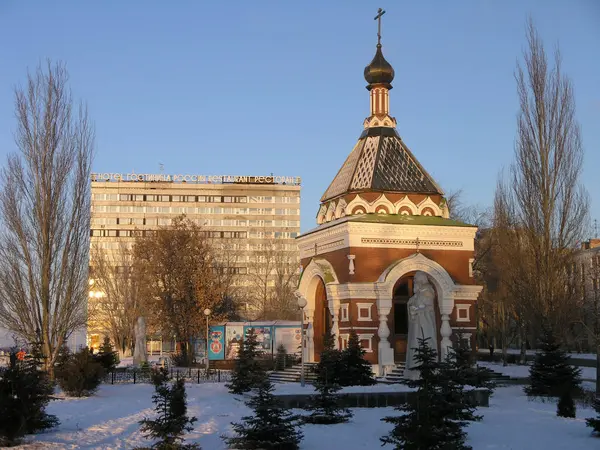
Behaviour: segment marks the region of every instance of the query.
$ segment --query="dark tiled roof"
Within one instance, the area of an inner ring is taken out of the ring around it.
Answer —
[[[385,127],[368,128],[363,132],[358,142],[344,163],[336,176],[322,197],[320,202],[324,202],[344,194],[354,192],[377,191],[429,194],[443,194],[443,192],[402,141],[394,128]]]

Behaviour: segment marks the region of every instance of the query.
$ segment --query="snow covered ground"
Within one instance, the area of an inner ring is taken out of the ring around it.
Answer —
[[[596,360],[596,354],[584,353],[567,353],[570,357],[578,359],[583,359]],[[520,349],[507,349],[507,354],[520,355]],[[489,356],[489,351],[481,347],[478,351],[479,354],[485,356]],[[526,350],[526,354],[531,355],[535,355],[537,350]],[[496,349],[494,353],[495,356],[498,356],[502,354],[502,349]]]
[[[529,365],[521,365],[511,364],[504,366],[500,363],[491,363],[483,361],[478,361],[477,365],[486,367],[494,371],[516,378],[523,378],[529,376]],[[590,367],[579,367],[581,370],[581,377],[585,380],[595,380],[596,376],[596,368]]]
[[[138,421],[152,414],[151,396],[153,389],[151,385],[129,384],[125,385],[102,385],[96,396],[85,399],[69,399],[53,401],[48,408],[50,413],[57,414],[62,424],[53,431],[35,436],[21,449],[129,449],[147,443],[139,431]],[[600,439],[592,438],[583,418],[594,416],[593,409],[581,409],[577,410],[577,419],[564,419],[555,417],[555,404],[530,401],[523,395],[521,386],[512,386],[498,389],[490,402],[490,407],[478,410],[484,417],[482,422],[473,424],[468,428],[469,442],[475,450],[495,449],[532,450],[583,450],[600,448]],[[227,448],[219,436],[230,431],[230,422],[239,420],[241,416],[250,412],[240,398],[230,395],[223,384],[188,384],[189,411],[198,418],[194,431],[187,436],[188,440],[197,442],[206,450],[222,450]],[[330,426],[310,425],[303,428],[305,437],[302,443],[302,449],[320,449],[343,448],[351,450],[380,448],[379,437],[388,433],[392,426],[379,420],[384,416],[398,413],[390,408],[354,409],[354,417],[350,423]],[[292,384],[278,386],[278,393],[294,391]]]

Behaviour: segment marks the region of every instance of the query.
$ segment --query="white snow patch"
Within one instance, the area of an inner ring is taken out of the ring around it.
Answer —
[[[502,363],[492,363],[479,360],[478,365],[514,378],[524,378],[529,376],[530,364],[524,365],[510,364],[504,367]],[[581,375],[582,379],[595,380],[596,376],[596,368],[590,367],[579,367],[581,370]]]
[[[31,443],[20,448],[69,449],[126,449],[149,444],[140,433],[138,421],[153,414],[151,399],[153,388],[150,384],[103,385],[96,396],[84,399],[69,399],[52,401],[47,410],[60,418],[61,425],[54,430],[31,437]],[[596,415],[592,409],[578,409],[577,419],[562,419],[555,416],[556,405],[549,402],[528,401],[520,386],[511,386],[498,389],[490,401],[490,407],[477,410],[484,416],[482,422],[468,426],[469,444],[476,450],[492,449],[497,450],[588,450],[600,448],[600,440],[590,436],[590,429],[586,427],[584,419]],[[231,433],[230,422],[239,420],[250,412],[237,396],[229,395],[224,384],[209,383],[200,385],[189,383],[188,388],[189,413],[199,418],[193,431],[185,436],[187,441],[196,442],[208,450],[223,450],[227,448],[219,436]],[[351,450],[380,448],[379,438],[391,430],[391,425],[380,421],[383,416],[401,414],[391,408],[353,408],[354,417],[349,423],[336,425],[309,425],[302,427],[305,437],[301,445],[301,449],[322,450],[336,448]]]

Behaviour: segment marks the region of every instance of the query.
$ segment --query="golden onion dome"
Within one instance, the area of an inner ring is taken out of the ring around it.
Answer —
[[[382,48],[381,44],[377,44],[377,50],[375,56],[369,65],[365,67],[364,74],[365,80],[370,84],[366,87],[370,91],[374,85],[384,85],[387,89],[392,89],[391,82],[393,81],[395,74],[393,67],[387,61],[384,57],[381,48]]]

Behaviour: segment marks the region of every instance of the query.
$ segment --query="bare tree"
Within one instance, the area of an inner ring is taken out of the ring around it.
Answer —
[[[134,264],[143,279],[143,294],[146,300],[151,326],[164,335],[175,336],[180,352],[186,364],[191,363],[193,356],[193,343],[196,338],[204,335],[205,319],[203,312],[206,308],[211,309],[212,313],[210,317],[211,321],[219,321],[226,318],[223,306],[232,281],[232,272],[226,269],[219,257],[218,248],[210,236],[210,231],[202,228],[183,216],[173,219],[172,225],[162,227],[138,236],[133,248]]]
[[[588,196],[580,181],[583,158],[579,127],[575,117],[575,103],[571,81],[562,73],[560,53],[556,50],[553,67],[549,68],[543,45],[531,20],[527,27],[528,49],[524,55],[524,65],[519,63],[515,75],[520,104],[514,162],[511,166],[508,178],[501,179],[496,193],[495,218],[499,230],[504,236],[500,243],[504,257],[499,259],[504,281],[513,299],[527,317],[521,321],[521,337],[525,338],[525,328],[536,329],[543,321],[564,337],[577,314],[574,289],[568,272],[577,242],[581,240],[587,222]]]
[[[446,197],[446,201],[450,215],[450,219],[457,220],[466,223],[475,225],[481,228],[488,228],[491,222],[492,212],[490,208],[485,208],[479,205],[473,205],[467,204],[464,200],[464,193],[462,189],[454,191],[449,191]]]
[[[298,315],[298,308],[293,294],[297,284],[299,264],[296,252],[285,249],[285,244],[279,237],[261,242],[250,253],[250,260],[247,277],[251,294],[250,299],[254,309],[262,319],[296,319]]]
[[[98,243],[92,244],[90,259],[91,280],[94,284],[90,287],[93,295],[88,303],[88,325],[107,333],[123,357],[133,351],[134,335],[134,327],[138,317],[144,314],[142,288],[143,279],[138,271],[136,271],[132,254],[126,242],[121,241],[118,250],[104,250]]]
[[[84,105],[75,106],[68,85],[68,74],[64,64],[48,62],[44,67],[40,65],[34,73],[29,73],[26,86],[15,90],[17,126],[15,137],[18,152],[10,155],[6,165],[2,170],[2,190],[0,194],[0,214],[3,225],[0,237],[0,255],[3,261],[0,271],[0,324],[29,342],[40,341],[48,370],[53,374],[52,369],[60,347],[71,333],[85,324],[88,292],[88,267],[90,208],[90,172],[94,146],[94,131]]]

